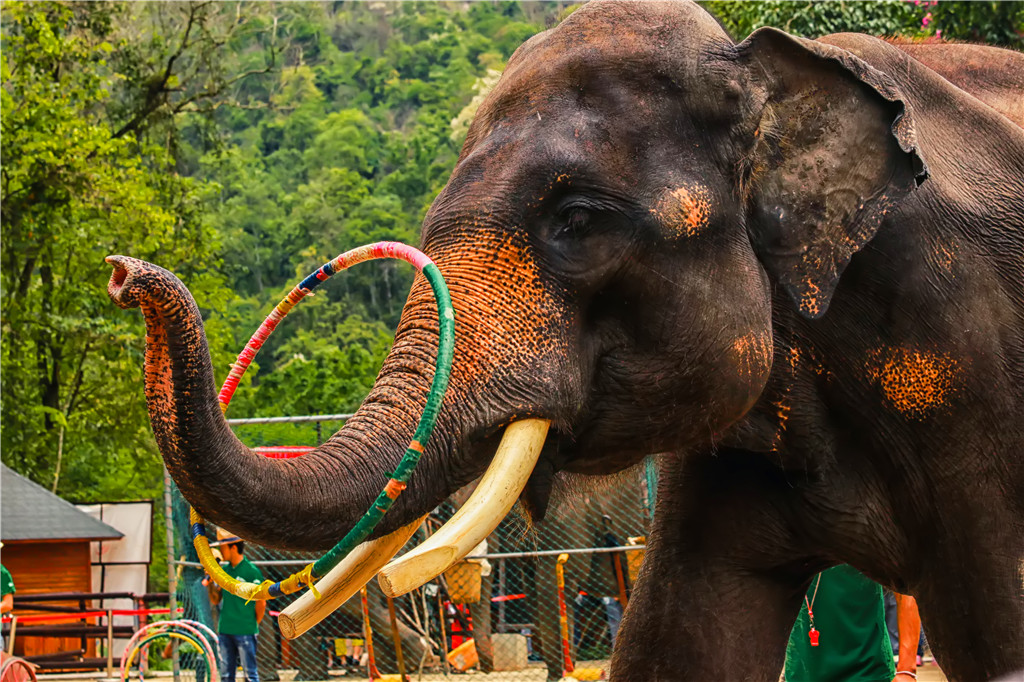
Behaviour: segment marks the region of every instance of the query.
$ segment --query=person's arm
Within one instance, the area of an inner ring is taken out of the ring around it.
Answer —
[[[896,665],[897,673],[892,682],[909,682],[916,677],[916,657],[921,629],[921,622],[915,598],[894,592],[897,608],[897,620],[899,635],[899,644],[898,661]]]
[[[13,593],[4,594],[0,600],[0,614],[7,614],[13,610]]]
[[[255,609],[257,624],[261,623],[264,617],[266,610],[266,600],[256,600],[255,603]]]
[[[206,586],[211,605],[215,606],[221,603],[222,595],[222,588],[207,574],[205,574],[202,583]]]

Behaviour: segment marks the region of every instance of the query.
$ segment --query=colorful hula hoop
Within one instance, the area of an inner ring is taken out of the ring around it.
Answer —
[[[126,645],[125,652],[132,651],[135,644],[150,631],[155,630],[162,632],[174,628],[180,628],[193,635],[200,641],[204,643],[203,651],[207,658],[212,661],[210,682],[217,682],[219,673],[216,661],[216,651],[215,647],[218,640],[217,634],[205,624],[197,621],[186,619],[181,619],[170,621],[159,621],[145,625],[135,632]],[[127,679],[126,675],[130,673],[128,656],[122,656],[120,666],[121,679]],[[140,679],[143,679],[143,671],[144,655],[140,660]]]
[[[191,644],[202,653],[212,671],[215,670],[216,663],[215,659],[211,659],[208,654],[206,648],[190,635],[170,630],[162,630],[148,636],[134,646],[130,651],[127,657],[128,663],[122,672],[122,681],[127,682],[130,676],[131,666],[136,654],[152,641],[162,638],[177,638]],[[144,676],[142,671],[140,658],[140,680],[144,680]],[[213,679],[213,674],[211,671],[211,680]]]
[[[368,537],[404,489],[421,456],[434,427],[450,376],[454,347],[454,312],[448,290],[439,269],[426,255],[411,246],[394,242],[378,242],[345,252],[325,264],[308,276],[280,302],[253,335],[239,356],[218,395],[222,410],[226,411],[241,378],[266,340],[280,322],[298,302],[333,275],[358,263],[381,258],[392,258],[408,262],[424,275],[430,285],[437,305],[439,324],[439,341],[434,375],[424,410],[412,439],[395,471],[370,508],[344,538],[318,560],[278,583],[266,580],[259,584],[241,581],[227,574],[212,554],[203,519],[194,508],[189,513],[194,546],[201,563],[214,581],[222,588],[247,601],[258,599],[266,600],[297,592],[307,585],[319,599],[313,583],[325,575],[350,553],[352,549]]]

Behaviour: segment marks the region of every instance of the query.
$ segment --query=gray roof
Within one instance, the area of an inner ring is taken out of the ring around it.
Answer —
[[[0,538],[4,541],[27,540],[106,540],[122,538],[124,534],[80,510],[73,505],[5,466],[0,464]]]

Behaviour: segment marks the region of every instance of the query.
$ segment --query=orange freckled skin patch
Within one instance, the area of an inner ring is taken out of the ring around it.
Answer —
[[[692,237],[698,235],[709,223],[711,208],[710,193],[706,187],[696,184],[677,188],[666,193],[650,212],[677,237]]]
[[[145,385],[147,402],[150,410],[151,420],[156,428],[158,423],[165,431],[167,438],[177,443],[177,422],[174,401],[174,387],[171,358],[168,348],[168,337],[165,318],[159,310],[146,309],[147,323],[145,367],[146,380]]]
[[[466,391],[483,386],[499,371],[536,365],[544,360],[565,356],[567,351],[559,344],[549,328],[552,320],[567,321],[566,312],[552,298],[544,286],[530,247],[517,240],[481,230],[472,249],[448,250],[432,254],[449,287],[456,316],[456,340],[450,394],[458,399],[469,399]],[[418,276],[410,298],[410,306],[428,310],[433,306],[429,286]]]
[[[732,347],[738,374],[745,378],[754,378],[770,365],[771,359],[771,351],[769,339],[762,335],[750,333],[736,339]]]
[[[947,241],[941,241],[936,244],[935,250],[933,256],[934,262],[944,271],[948,273],[952,273],[954,264],[957,258],[957,245],[951,240]]]
[[[808,279],[805,283],[805,288],[801,296],[800,303],[800,307],[806,314],[814,316],[818,315],[822,311],[821,291],[820,286],[812,279]]]
[[[887,402],[908,419],[921,420],[947,404],[955,391],[961,368],[956,360],[945,354],[901,348],[875,350],[869,360],[871,377],[879,386]]]
[[[787,388],[785,392],[774,404],[777,411],[777,428],[773,438],[771,447],[773,452],[777,452],[782,442],[782,438],[787,428],[788,421],[792,407],[789,400],[789,389]],[[795,377],[801,354],[798,348],[792,347],[789,351],[785,358],[789,379],[791,380]]]

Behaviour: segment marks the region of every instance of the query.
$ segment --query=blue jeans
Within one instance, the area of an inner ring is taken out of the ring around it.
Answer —
[[[612,597],[603,597],[602,600],[605,606],[607,622],[609,627],[611,643],[614,648],[617,637],[617,634],[622,617],[623,611],[621,604],[618,600]]]
[[[239,635],[219,634],[219,642],[222,655],[222,662],[221,677],[223,682],[234,682],[239,660],[238,654],[241,650],[242,664],[247,682],[259,682],[256,655],[256,635]]]

